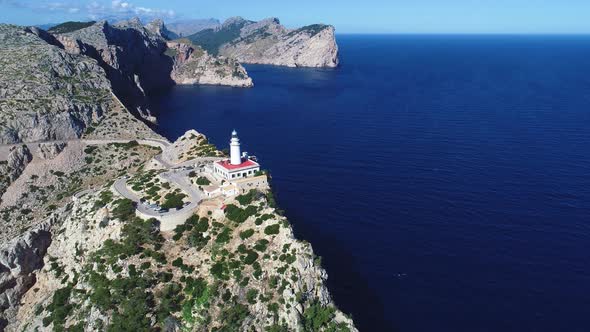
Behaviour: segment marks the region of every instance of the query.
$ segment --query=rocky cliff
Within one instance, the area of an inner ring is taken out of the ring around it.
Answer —
[[[185,39],[172,41],[167,43],[169,49],[168,53],[174,60],[174,65],[171,73],[171,77],[176,84],[191,84],[222,85],[240,87],[249,87],[253,86],[252,80],[248,75],[245,69],[234,59],[220,56],[216,57],[210,55],[207,51]]]
[[[29,29],[10,25],[0,24],[0,144],[58,139],[67,139],[79,137],[87,126],[103,116],[112,100],[111,85],[103,70],[95,60],[83,56],[70,54],[59,47],[47,42]]]
[[[152,25],[153,32],[145,28],[137,18],[112,25],[105,21],[98,22],[88,27],[61,34],[56,34],[56,38],[64,45],[65,50],[73,54],[82,54],[97,60],[104,70],[113,87],[114,92],[123,102],[128,109],[144,117],[150,116],[149,106],[146,99],[146,93],[170,86],[173,84],[169,74],[172,69],[172,62],[170,58],[164,55],[166,48],[165,40],[155,32],[163,33],[165,31],[156,29],[157,24]]]
[[[338,47],[335,40],[334,27],[327,25],[317,24],[291,30],[281,25],[278,19],[274,18],[266,19],[258,22],[250,21],[237,17],[226,20],[220,27],[201,31],[188,37],[194,43],[200,45],[206,50],[212,53],[234,58],[243,63],[267,64],[294,67],[336,67],[338,63]]]

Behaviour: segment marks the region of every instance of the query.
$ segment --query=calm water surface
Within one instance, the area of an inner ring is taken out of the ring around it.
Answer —
[[[352,315],[362,331],[588,331],[590,327],[590,37],[458,36],[339,36],[342,66],[335,70],[297,69],[256,66],[247,67],[257,86],[252,89],[213,87],[176,87],[154,98],[154,108],[166,113],[159,117],[162,132],[172,140],[192,127],[207,134],[221,149],[227,146],[231,130],[236,127],[245,149],[259,157],[263,166],[272,172],[275,191],[299,238],[309,240],[327,268],[330,289],[339,307]]]

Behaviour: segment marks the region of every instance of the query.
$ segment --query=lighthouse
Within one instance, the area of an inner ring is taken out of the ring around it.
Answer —
[[[230,163],[233,165],[238,165],[242,164],[241,154],[240,143],[239,139],[235,130],[233,130],[230,143]]]
[[[215,162],[214,167],[214,174],[223,179],[231,181],[254,176],[260,169],[260,165],[256,162],[247,157],[242,158],[240,142],[236,131],[234,129],[231,134],[230,147],[230,157],[231,158]]]

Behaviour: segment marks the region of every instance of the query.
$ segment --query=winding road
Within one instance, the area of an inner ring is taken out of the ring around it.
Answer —
[[[139,214],[149,218],[158,218],[163,224],[168,221],[167,229],[179,223],[183,223],[199,204],[202,199],[201,193],[192,185],[188,179],[188,174],[193,170],[183,168],[194,166],[198,164],[212,162],[224,159],[219,157],[201,157],[178,163],[174,163],[164,157],[163,152],[153,157],[153,158],[168,171],[160,174],[163,179],[174,184],[186,193],[187,193],[190,199],[190,203],[180,209],[167,211],[157,211],[140,202],[141,197],[138,196],[127,187],[127,177],[118,178],[114,183],[112,188],[116,193],[137,203],[137,210]],[[62,143],[79,142],[88,145],[99,145],[117,143],[127,143],[134,140],[130,139],[72,139],[68,140],[60,140],[20,143],[14,144],[0,144],[0,161],[6,160],[10,150],[10,148],[24,144],[28,146],[32,154],[35,155],[40,144],[51,143]],[[160,148],[163,151],[172,144],[166,140],[158,139],[135,139],[140,145],[147,145]],[[76,198],[88,192],[88,190],[77,193]]]
[[[56,143],[61,143],[80,142],[89,145],[100,145],[116,143],[127,143],[133,141],[132,139],[85,139],[77,138],[79,139],[57,140],[33,142],[6,144],[0,144],[0,161],[6,160],[10,150],[13,146],[27,145],[32,154],[35,155],[38,148],[39,144]],[[158,147],[163,150],[172,144],[166,140],[158,139],[136,139],[135,141],[142,145],[147,145],[155,147]],[[165,161],[157,160],[157,161],[170,165]]]

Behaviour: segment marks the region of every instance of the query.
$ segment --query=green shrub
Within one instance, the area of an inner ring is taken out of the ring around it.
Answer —
[[[249,250],[243,260],[244,264],[251,265],[258,259],[259,255],[254,251],[253,250]]]
[[[179,257],[173,261],[172,264],[173,266],[177,267],[181,268],[180,267],[184,266],[184,264],[182,258]]]
[[[240,330],[243,322],[249,314],[249,312],[246,306],[239,303],[234,304],[225,306],[221,313],[219,317],[219,321],[224,323],[222,327],[216,331],[230,332]]]
[[[251,189],[247,194],[243,194],[236,197],[236,199],[240,204],[240,205],[244,206],[248,205],[256,198],[257,192],[255,189]]]
[[[202,232],[195,231],[197,230],[195,229],[192,230],[188,237],[188,243],[191,247],[195,247],[199,250],[203,248],[208,242],[211,238],[209,236],[205,237]]]
[[[221,233],[217,236],[216,241],[216,243],[225,243],[229,242],[230,238],[231,238],[230,235],[231,230],[229,228],[225,227],[224,228]]]
[[[304,311],[303,316],[304,321],[303,323],[306,331],[320,331],[322,327],[326,326],[332,321],[335,312],[335,308],[331,306],[325,307],[316,301],[311,305]]]
[[[240,232],[240,237],[243,241],[244,240],[250,237],[254,234],[255,231],[252,229],[247,229],[247,230]]]
[[[135,147],[139,146],[139,143],[135,140],[133,140],[126,143],[111,143],[116,147],[121,148],[125,150],[128,150]]]
[[[71,295],[72,289],[72,285],[67,285],[69,286],[56,290],[53,295],[52,302],[48,305],[47,309],[50,315],[43,320],[44,325],[47,326],[53,322],[54,326],[54,330],[63,330],[63,326],[68,316],[73,308],[69,301]]]
[[[181,295],[182,288],[179,284],[175,283],[168,283],[164,287],[158,295],[160,301],[158,306],[156,315],[158,320],[161,324],[173,313],[180,311],[181,307],[182,299],[182,293]]]
[[[211,182],[206,178],[204,177],[200,177],[196,179],[196,184],[202,186],[210,185]]]
[[[247,292],[246,296],[248,303],[252,304],[256,304],[257,300],[258,292],[256,289],[249,289]]]
[[[169,193],[164,196],[165,200],[161,207],[165,209],[177,209],[182,208],[183,204],[184,204],[183,200],[186,195],[181,193]]]
[[[257,241],[254,247],[255,250],[262,252],[266,251],[269,241],[265,239],[261,239]]]
[[[249,217],[256,214],[257,210],[256,206],[249,206],[245,209],[240,208],[232,204],[228,204],[225,209],[225,214],[228,219],[239,223],[243,223]]]
[[[229,270],[227,266],[222,262],[215,262],[217,263],[213,264],[210,270],[211,274],[215,277],[219,279],[225,280],[229,280]]]
[[[116,206],[112,211],[112,215],[116,218],[122,220],[128,220],[133,216],[135,215],[135,211],[136,207],[134,202],[129,199],[124,198],[116,201]]]
[[[275,224],[267,226],[264,230],[264,233],[267,235],[274,235],[279,233],[280,228],[280,224]]]

